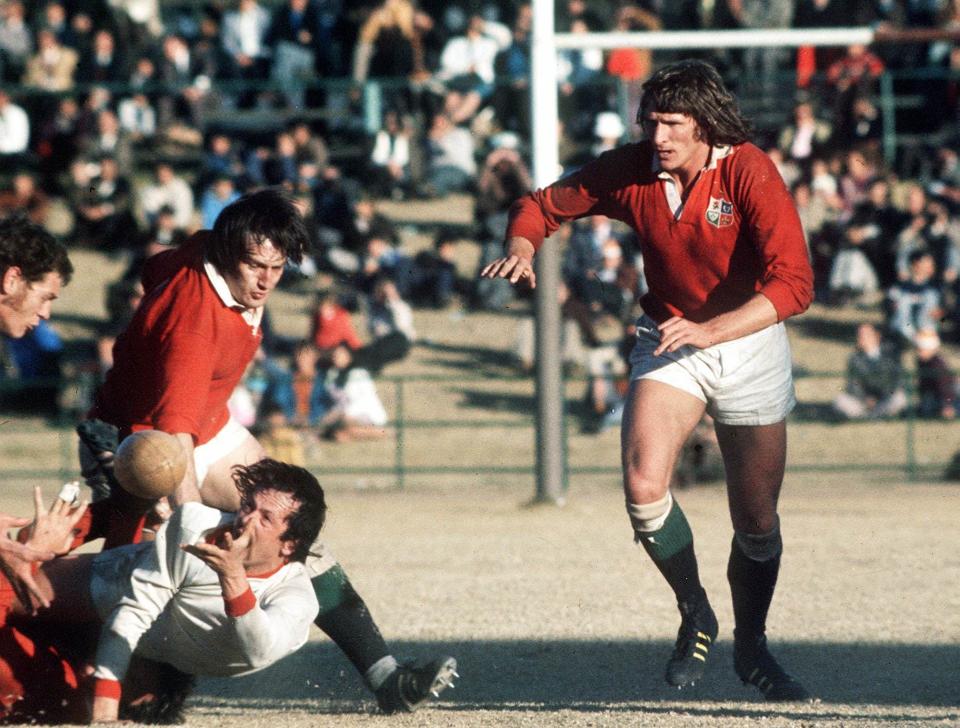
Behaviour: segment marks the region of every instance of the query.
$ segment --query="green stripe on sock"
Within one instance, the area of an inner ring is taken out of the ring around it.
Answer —
[[[323,615],[330,610],[342,605],[346,601],[354,598],[354,591],[345,573],[338,563],[310,580],[320,608],[319,613]]]
[[[690,527],[678,503],[674,500],[670,511],[664,524],[660,529],[649,532],[637,532],[637,536],[646,551],[655,562],[665,561],[692,543],[693,537]]]

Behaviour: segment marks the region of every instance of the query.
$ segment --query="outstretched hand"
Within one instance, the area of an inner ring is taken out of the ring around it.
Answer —
[[[37,486],[34,491],[35,517],[30,533],[27,545],[41,552],[52,552],[56,555],[62,555],[69,551],[73,540],[74,528],[85,512],[88,504],[84,502],[75,504],[56,497],[49,509],[45,511],[41,489]]]
[[[53,559],[57,555],[68,551],[73,539],[73,529],[86,509],[86,502],[76,506],[57,498],[47,512],[44,508],[41,488],[36,487],[34,491],[35,516],[33,520],[0,513],[0,569],[10,582],[22,607],[29,613],[34,613],[40,607],[50,607],[48,596],[35,579],[34,570],[37,563]],[[8,532],[10,528],[30,526],[30,536],[24,544],[12,539]]]
[[[493,279],[498,278],[506,278],[513,285],[525,279],[531,288],[536,288],[536,277],[533,265],[533,259],[535,248],[531,242],[521,237],[513,237],[508,241],[506,254],[485,266],[480,273],[480,277]]]

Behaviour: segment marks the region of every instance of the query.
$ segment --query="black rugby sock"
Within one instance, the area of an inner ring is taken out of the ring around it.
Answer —
[[[363,677],[368,669],[378,661],[391,654],[363,599],[356,592],[342,568],[338,564],[323,573],[312,578],[311,582],[321,608],[314,623],[335,642]]]
[[[728,564],[727,575],[731,590],[736,633],[738,638],[749,640],[761,636],[765,631],[765,623],[776,585],[781,561],[780,554],[763,561],[755,561],[746,556],[736,537],[734,537]]]

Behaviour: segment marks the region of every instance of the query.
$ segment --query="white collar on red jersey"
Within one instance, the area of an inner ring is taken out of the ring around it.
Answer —
[[[204,267],[205,272],[215,291],[226,306],[240,313],[246,322],[254,329],[258,327],[262,318],[263,307],[251,308],[246,308],[234,298],[225,279],[210,261],[204,260]]]
[[[732,145],[717,145],[712,147],[710,157],[707,164],[702,170],[705,171],[715,169],[719,160],[731,155],[736,148]],[[672,179],[668,173],[661,170],[659,159],[654,153],[651,163],[651,170],[656,173],[660,179]]]

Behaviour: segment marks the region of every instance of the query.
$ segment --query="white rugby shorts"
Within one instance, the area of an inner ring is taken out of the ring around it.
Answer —
[[[780,322],[744,337],[701,349],[689,345],[657,356],[652,354],[661,341],[657,323],[645,314],[637,320],[636,342],[630,356],[631,380],[648,379],[662,382],[688,393],[706,403],[706,411],[721,424],[749,426],[773,424],[784,419],[796,404],[792,376],[792,361],[789,343],[784,324]]]

